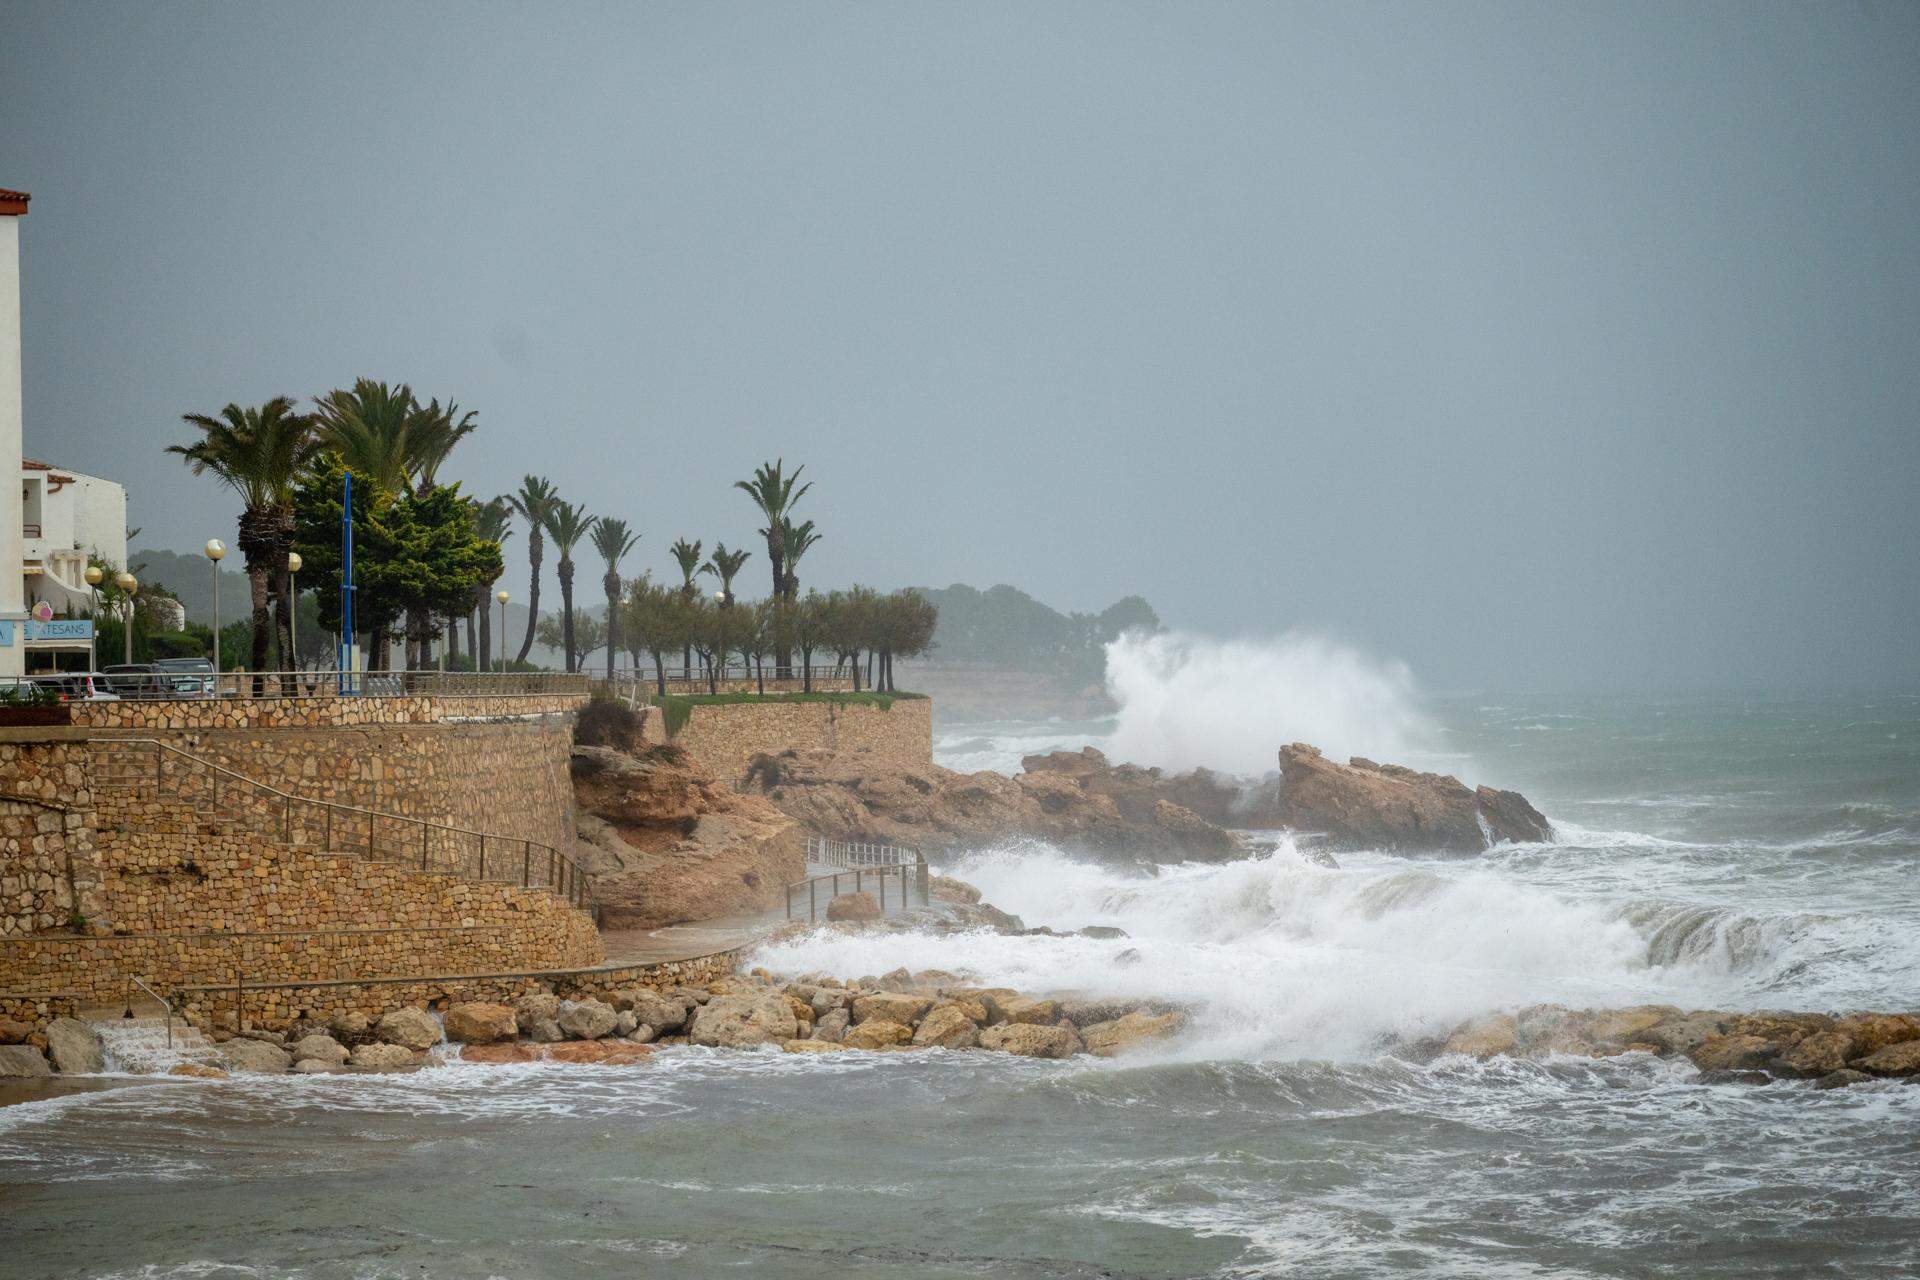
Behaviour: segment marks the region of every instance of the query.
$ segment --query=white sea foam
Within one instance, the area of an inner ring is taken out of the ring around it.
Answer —
[[[1332,756],[1363,755],[1400,760],[1433,733],[1418,709],[1411,671],[1402,663],[1373,661],[1352,648],[1297,630],[1269,640],[1220,640],[1178,632],[1124,635],[1107,646],[1107,687],[1121,709],[1107,748],[1118,760],[1177,769],[1201,766],[1244,776],[1261,776],[1275,767],[1278,745],[1296,741],[1312,742]]]
[[[1861,982],[1896,981],[1920,959],[1879,921],[1798,913],[1762,914],[1693,904],[1564,894],[1507,874],[1498,864],[1357,858],[1341,869],[1318,866],[1284,839],[1269,856],[1219,865],[1187,863],[1146,877],[1072,859],[1047,845],[1027,841],[984,854],[954,868],[1003,908],[1061,930],[1096,924],[1122,927],[1126,940],[969,934],[811,935],[769,947],[759,961],[783,972],[823,971],[850,977],[904,967],[950,969],[1014,988],[1199,1001],[1204,1011],[1181,1056],[1239,1058],[1348,1058],[1370,1054],[1391,1039],[1432,1034],[1478,1012],[1545,1001],[1595,1007],[1653,1000],[1713,1008],[1787,1001],[1812,1007],[1861,995]],[[1890,947],[1878,974],[1867,954]]]

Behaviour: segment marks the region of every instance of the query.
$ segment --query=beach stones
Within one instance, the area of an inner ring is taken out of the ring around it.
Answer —
[[[924,1017],[917,1028],[912,1031],[911,1038],[915,1045],[956,1049],[973,1047],[978,1044],[978,1030],[976,1021],[961,1005],[950,1003],[934,1007]]]
[[[839,1043],[844,1048],[873,1050],[889,1048],[909,1043],[913,1040],[914,1030],[908,1024],[877,1018],[853,1026],[845,1034]]]
[[[391,1011],[380,1018],[375,1030],[379,1040],[390,1045],[421,1052],[442,1041],[442,1030],[439,1021],[422,1009],[406,1007]]]
[[[874,894],[865,890],[857,892],[839,895],[830,900],[826,908],[825,917],[828,922],[862,922],[882,919],[883,911]]]
[[[981,1032],[979,1039],[981,1048],[1037,1058],[1062,1059],[1081,1052],[1084,1047],[1079,1034],[1069,1026],[1008,1022]]]
[[[1779,1051],[1780,1046],[1774,1041],[1760,1035],[1746,1034],[1725,1034],[1710,1037],[1700,1043],[1687,1057],[1703,1072],[1763,1070]]]
[[[596,1040],[614,1033],[619,1023],[618,1013],[609,1005],[599,1000],[563,1001],[556,1020],[561,1030],[571,1039]]]
[[[352,1052],[351,1063],[354,1067],[366,1070],[388,1070],[413,1066],[419,1059],[417,1053],[399,1044],[375,1042],[358,1046]]]
[[[1780,1064],[1794,1074],[1810,1077],[1825,1076],[1843,1069],[1855,1054],[1854,1040],[1849,1032],[1835,1027],[1808,1035],[1786,1049],[1780,1056]]]
[[[350,1057],[349,1050],[331,1037],[320,1034],[311,1034],[296,1042],[291,1048],[290,1052],[296,1066],[309,1061],[314,1061],[333,1066],[344,1064]]]
[[[686,1025],[691,1002],[679,997],[665,995],[645,988],[636,988],[621,993],[615,1002],[616,1007],[632,1013],[639,1024],[652,1027],[658,1035],[677,1031]]]
[[[88,1024],[72,1018],[61,1017],[51,1020],[46,1031],[47,1051],[56,1069],[65,1074],[97,1074],[105,1069],[104,1047],[99,1032]]]
[[[519,1030],[514,1009],[502,1004],[479,1002],[467,1002],[450,1005],[444,1015],[444,1030],[448,1040],[464,1044],[484,1044],[513,1039]]]
[[[872,1020],[884,1020],[911,1025],[918,1021],[935,1003],[934,997],[893,992],[879,992],[857,998],[852,1005],[852,1020],[856,1025]]]
[[[1000,1014],[1005,1022],[1018,1024],[1051,1025],[1061,1018],[1060,1001],[1022,996],[1014,996],[998,1002]]]
[[[1852,1065],[1855,1069],[1878,1076],[1905,1077],[1920,1076],[1920,1040],[1910,1040],[1883,1048],[1870,1055],[1857,1059]]]
[[[1177,1013],[1155,1015],[1136,1010],[1120,1018],[1083,1027],[1080,1032],[1087,1052],[1104,1057],[1112,1057],[1174,1036],[1185,1022],[1183,1016]]]
[[[714,996],[695,1013],[689,1029],[689,1042],[698,1045],[735,1048],[780,1043],[797,1037],[798,1023],[786,997],[777,991],[767,990],[757,994],[735,994]]]
[[[0,1078],[36,1078],[52,1076],[52,1066],[38,1048],[28,1045],[0,1045]]]
[[[557,996],[545,991],[522,995],[514,1004],[514,1012],[518,1025],[522,1028],[530,1027],[542,1022],[549,1022],[557,1019],[561,1002]]]
[[[239,1073],[282,1074],[288,1070],[293,1060],[285,1050],[261,1040],[237,1037],[226,1042],[221,1048],[221,1056],[228,1071]]]

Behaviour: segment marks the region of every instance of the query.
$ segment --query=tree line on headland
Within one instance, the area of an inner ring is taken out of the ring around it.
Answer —
[[[680,538],[669,548],[682,576],[678,585],[622,575],[621,564],[642,538],[624,519],[594,515],[564,498],[548,478],[528,474],[516,492],[481,501],[440,475],[455,447],[478,427],[477,414],[452,402],[420,401],[409,385],[362,380],[316,397],[309,413],[283,395],[258,406],[227,405],[219,413],[182,415],[197,437],[168,447],[196,473],[217,477],[241,498],[236,544],[245,564],[250,600],[250,670],[271,670],[275,655],[292,655],[291,628],[297,596],[289,554],[299,555],[301,587],[312,588],[321,625],[337,630],[341,623],[346,476],[352,475],[354,630],[366,637],[367,668],[385,670],[396,638],[406,666],[430,666],[437,642],[449,667],[523,666],[537,638],[561,649],[567,671],[584,670],[586,656],[603,649],[609,675],[624,652],[640,667],[647,658],[664,692],[669,655],[690,675],[695,664],[716,692],[722,673],[735,662],[763,675],[769,658],[779,675],[793,670],[796,654],[807,686],[816,655],[829,655],[856,680],[880,691],[893,689],[893,659],[930,650],[938,612],[918,591],[800,591],[799,564],[822,536],[812,520],[795,520],[794,507],[813,486],[775,460],[737,483],[761,516],[772,590],[762,601],[740,599],[734,585],[753,552]],[[508,637],[490,634],[494,585],[506,575],[504,549],[518,521],[524,528],[529,572],[527,629],[510,664]],[[575,607],[576,553],[584,542],[601,561],[604,609]],[[546,620],[539,613],[543,560],[552,540],[562,609]],[[700,589],[703,576],[718,584],[711,598]]]

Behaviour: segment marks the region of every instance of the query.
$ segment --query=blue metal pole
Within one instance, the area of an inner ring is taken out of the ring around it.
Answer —
[[[344,474],[343,485],[342,556],[340,673],[338,691],[343,694],[348,691],[348,677],[346,669],[350,660],[354,634],[353,602],[354,598],[352,551],[352,477],[349,471]]]

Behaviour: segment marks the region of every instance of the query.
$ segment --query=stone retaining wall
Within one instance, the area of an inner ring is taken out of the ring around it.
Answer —
[[[735,950],[679,961],[654,964],[528,972],[468,973],[390,981],[248,984],[241,994],[247,1027],[279,1031],[302,1019],[324,1020],[355,1011],[374,1018],[391,1009],[408,1006],[442,1010],[450,1004],[467,1001],[510,1003],[526,994],[547,990],[564,998],[603,997],[622,988],[645,987],[656,990],[703,985],[732,973],[741,952]],[[235,993],[231,985],[182,989],[179,1010],[196,1025],[206,1029],[238,1030]]]
[[[22,936],[50,929],[65,928],[97,888],[91,766],[85,742],[55,738],[47,741],[0,741],[0,938]]]
[[[778,701],[694,705],[684,726],[668,739],[660,707],[649,708],[643,722],[643,740],[650,742],[672,741],[730,786],[742,782],[753,755],[793,748],[839,750],[866,748],[880,764],[902,767],[924,767],[932,761],[932,703],[929,699],[900,697],[884,709],[877,705]]]
[[[548,694],[320,697],[147,700],[73,704],[73,724],[94,729],[142,731],[204,729],[313,728],[377,725],[456,723],[474,720],[561,714],[575,712],[587,701],[584,694]]]

